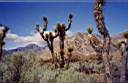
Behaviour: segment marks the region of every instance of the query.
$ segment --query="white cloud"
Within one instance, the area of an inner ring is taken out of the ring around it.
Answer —
[[[18,35],[17,34],[9,33],[8,32],[6,39],[8,41],[12,40],[16,40],[18,37]]]
[[[73,32],[69,31],[66,32],[67,36],[71,37],[72,35],[73,37]]]
[[[14,47],[23,47],[30,44],[36,44],[40,46],[41,46],[46,43],[41,37],[39,33],[34,33],[30,35],[26,36],[20,36],[16,34],[9,32],[6,37],[5,41],[7,42],[12,41],[10,42],[16,43],[17,46]],[[67,36],[71,36],[74,34],[70,31],[68,31],[66,32]],[[51,31],[47,31],[43,34],[49,33]],[[55,35],[54,31],[53,33],[52,31],[53,35]],[[11,48],[13,48],[12,46]],[[58,38],[57,37],[57,39],[58,39]]]
[[[0,26],[0,29],[4,29],[4,26]]]
[[[8,33],[6,39],[5,38],[6,42],[11,41],[14,43],[20,44],[18,45],[21,46],[25,46],[29,44],[33,44],[42,45],[44,42],[39,33],[35,33],[31,35],[27,36],[20,36],[16,34],[12,33]]]

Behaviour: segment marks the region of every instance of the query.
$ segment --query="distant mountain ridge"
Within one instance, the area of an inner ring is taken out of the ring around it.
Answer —
[[[94,53],[94,50],[89,43],[89,42],[88,38],[87,33],[84,33],[78,32],[72,36],[67,38],[65,41],[65,49],[67,49],[70,44],[73,44],[75,47],[76,54],[84,55],[87,54],[85,55],[92,53]],[[35,44],[30,44],[24,47],[20,47],[15,49],[8,50],[5,50],[4,53],[6,55],[10,55],[16,52],[23,52],[32,51],[39,54],[45,54],[45,52],[47,56],[49,52],[49,51],[47,47],[47,45],[46,45],[42,47],[39,46]],[[124,39],[123,37],[123,33],[119,33],[121,34],[116,35],[110,38],[112,38],[112,43],[118,41],[118,40],[122,40]],[[55,40],[54,44],[56,52],[57,52],[58,49],[59,51],[59,46],[58,46],[59,44],[58,43],[60,42],[56,41]],[[92,34],[94,35],[98,38],[102,40],[102,36],[101,36],[97,34]],[[114,51],[115,47],[111,46],[112,47],[111,51],[113,49]]]
[[[30,44],[24,47],[19,47],[15,49],[7,50],[4,51],[5,56],[6,55],[10,55],[16,52],[22,52],[33,51],[37,53],[39,53],[43,51],[43,49],[47,47],[48,46],[41,47],[35,44]]]

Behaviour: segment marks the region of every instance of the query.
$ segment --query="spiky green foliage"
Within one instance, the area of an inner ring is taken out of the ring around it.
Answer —
[[[72,19],[73,17],[73,15],[71,14],[69,14],[69,19]]]
[[[69,46],[68,48],[68,52],[72,52],[73,50],[73,46]]]
[[[128,41],[128,32],[125,32],[124,35],[124,39],[125,37]]]
[[[87,27],[87,32],[90,34],[92,34],[93,30],[92,26],[91,28],[90,26],[88,29]]]
[[[120,48],[121,44],[121,42],[116,42],[115,45],[118,49]]]

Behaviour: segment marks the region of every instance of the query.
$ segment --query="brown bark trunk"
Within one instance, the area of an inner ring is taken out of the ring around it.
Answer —
[[[122,57],[120,71],[120,83],[126,83],[127,82],[126,79],[127,68],[127,64],[128,60],[127,62],[128,57],[128,53],[126,49],[127,49],[125,42],[124,44],[121,44],[121,53]]]
[[[57,61],[54,54],[53,42],[52,40],[50,44],[48,40],[47,43],[47,44],[51,53],[52,57],[52,62],[55,66],[56,69],[57,67]]]
[[[64,58],[65,60],[64,55],[64,40],[60,40],[60,52],[61,50],[60,54],[61,58],[60,63],[60,68],[64,68],[65,62]]]
[[[108,57],[109,55],[109,51],[111,39],[107,29],[105,25],[104,20],[102,9],[103,3],[104,5],[104,0],[96,0],[96,2],[94,12],[94,16],[97,24],[98,30],[103,37],[104,38],[103,47],[102,54],[103,62],[105,70],[105,79],[107,83],[112,83],[111,67],[111,65]]]
[[[0,61],[2,59],[3,53],[3,48],[4,42],[1,43],[0,41]]]
[[[126,74],[127,62],[128,53],[127,52],[123,53],[123,54],[121,62],[122,60],[121,65],[121,66],[120,69],[121,67],[120,72],[120,83],[126,83]]]
[[[0,46],[0,61],[2,57],[2,48]]]

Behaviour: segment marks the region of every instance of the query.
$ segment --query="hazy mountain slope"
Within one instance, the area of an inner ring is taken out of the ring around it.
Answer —
[[[46,46],[42,47],[37,46],[39,45],[34,44],[30,44],[24,47],[20,47],[15,49],[8,50],[5,50],[4,54],[5,52],[5,55],[11,55],[13,53],[18,52],[22,52],[33,51],[37,53],[41,53]]]

